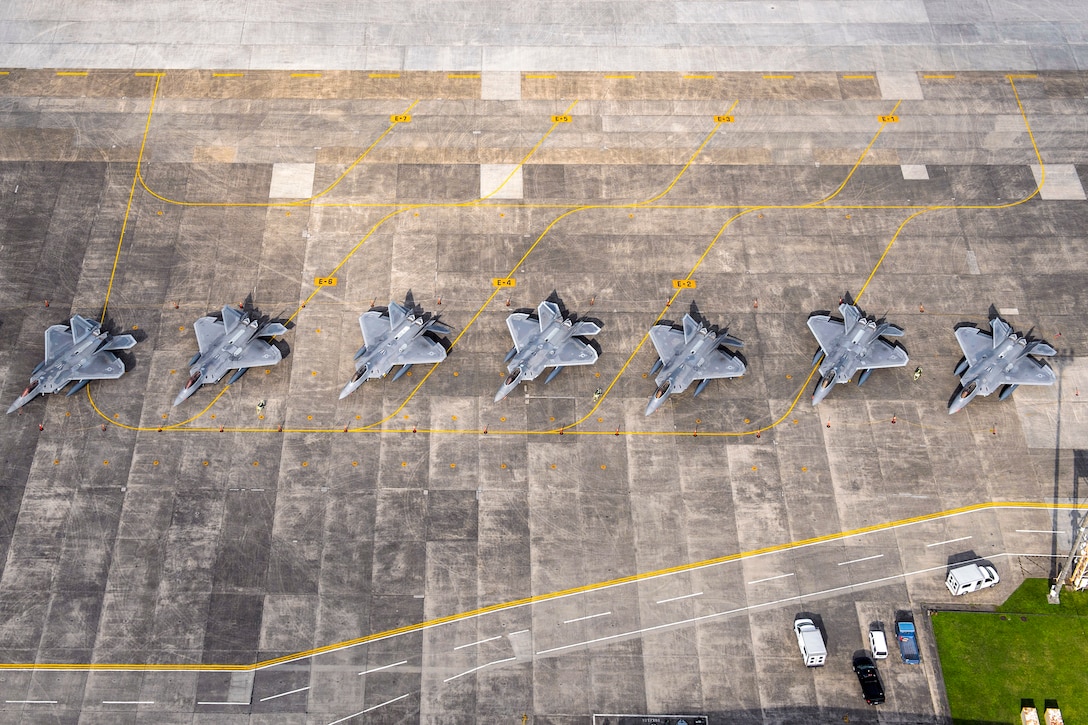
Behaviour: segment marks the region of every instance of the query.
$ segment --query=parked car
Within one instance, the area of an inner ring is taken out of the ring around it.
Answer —
[[[994,586],[999,583],[1000,579],[994,567],[972,563],[950,569],[946,579],[946,585],[952,595],[956,596]]]
[[[794,622],[794,629],[800,651],[804,659],[805,665],[809,667],[821,666],[825,664],[826,656],[826,647],[822,634],[811,619],[799,617]]]
[[[870,650],[874,659],[884,659],[888,657],[889,652],[886,638],[882,624],[876,623],[870,629],[868,636],[869,640]]]
[[[902,661],[907,664],[920,664],[920,654],[917,643],[915,627],[914,623],[910,621],[896,621],[896,633]]]
[[[878,671],[872,659],[866,656],[858,656],[853,659],[853,669],[859,680],[864,698],[867,704],[874,705],[885,703],[885,695]]]

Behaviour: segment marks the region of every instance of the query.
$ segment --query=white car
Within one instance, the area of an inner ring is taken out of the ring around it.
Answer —
[[[874,628],[869,631],[869,640],[870,650],[874,659],[884,659],[888,657],[889,652],[886,637],[883,629]]]

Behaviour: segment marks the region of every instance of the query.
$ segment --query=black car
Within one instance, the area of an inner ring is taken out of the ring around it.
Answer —
[[[853,670],[857,674],[865,700],[867,704],[874,705],[885,703],[885,693],[876,666],[868,656],[858,656],[853,659]]]

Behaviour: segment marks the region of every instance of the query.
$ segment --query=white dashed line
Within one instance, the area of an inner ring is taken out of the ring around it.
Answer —
[[[661,604],[681,600],[699,596],[700,596],[704,593],[700,591],[695,593],[674,597],[657,601],[656,604]]]
[[[402,661],[386,665],[374,668],[358,673],[358,675],[364,675],[388,669],[402,665],[407,664],[407,660]]]
[[[245,706],[250,704],[250,702],[232,701],[198,701],[197,705],[222,706]]]
[[[458,674],[445,679],[443,682],[446,683],[490,666],[501,664],[507,662],[515,661],[517,657],[512,657],[490,662],[470,669]]]
[[[379,704],[350,715],[331,722],[327,725],[337,725],[358,716],[372,711],[393,703],[408,697],[412,693],[405,693],[405,694]]]
[[[474,642],[457,646],[453,648],[455,652],[456,651],[465,648],[477,646],[485,643],[501,639],[503,637],[500,635],[492,637]]]
[[[306,686],[297,689],[262,698],[258,701],[263,702],[271,700],[309,690],[311,686]]]
[[[793,576],[796,574],[791,572],[791,573],[784,574],[751,581],[747,582],[748,585],[753,584],[766,582]]]
[[[926,544],[926,547],[929,548],[946,544],[954,543],[968,540],[974,537],[970,536],[966,536],[959,538]]]
[[[577,618],[563,621],[563,624],[567,624],[599,617],[611,615],[613,613],[610,611],[606,612],[598,613]]]
[[[54,700],[5,700],[5,704],[57,704],[58,701]]]
[[[102,704],[107,705],[147,705],[154,704],[154,701],[102,701]]]
[[[1048,534],[1061,534],[1066,532],[1054,530],[1014,530],[1018,533]]]
[[[836,565],[840,566],[872,560],[881,558],[885,555],[879,554],[871,556],[843,562],[840,562]]]

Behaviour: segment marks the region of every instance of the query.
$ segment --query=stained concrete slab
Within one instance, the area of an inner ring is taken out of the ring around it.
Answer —
[[[52,396],[1,420],[6,475],[0,487],[0,645],[10,661],[176,665],[178,670],[7,672],[0,719],[238,720],[362,718],[478,721],[515,711],[543,720],[583,720],[604,710],[699,711],[743,723],[866,719],[847,665],[869,622],[941,603],[946,559],[971,549],[998,565],[1004,595],[1028,572],[1049,576],[1054,546],[1068,545],[1073,519],[1063,511],[1058,538],[1023,533],[1054,529],[1052,510],[999,508],[883,529],[888,523],[988,501],[1074,502],[1084,463],[1081,418],[1085,202],[1039,198],[1018,95],[1047,167],[1084,168],[1083,76],[1067,73],[1008,79],[1003,71],[921,80],[892,123],[879,72],[691,73],[517,73],[521,99],[483,99],[489,80],[455,73],[168,73],[164,76],[11,70],[0,115],[0,184],[0,394],[13,400],[42,354],[42,330],[80,311],[142,336],[125,375],[68,398]],[[960,351],[951,330],[958,321],[982,324],[991,303],[1059,348],[1060,387],[1018,390],[1011,401],[980,398],[954,417],[945,412]],[[908,329],[904,342],[923,375],[881,370],[863,386],[843,386],[816,409],[809,404],[812,311],[834,308],[844,291]],[[195,346],[193,320],[251,296],[262,312],[291,320],[285,361],[171,406]],[[525,386],[495,405],[510,340],[505,317],[557,291],[570,310],[602,321],[599,363]],[[745,341],[748,375],[675,398],[647,419],[654,356],[643,337],[654,322],[680,318],[692,306]],[[377,381],[338,401],[359,344],[358,314],[406,294],[451,327],[447,361]],[[922,669],[888,669],[889,718],[932,723],[947,718],[928,651]],[[818,674],[803,668],[789,627],[801,610],[821,616],[834,661]],[[507,168],[521,172],[518,198],[476,199]],[[291,164],[309,172],[288,197],[268,197],[274,181]],[[250,38],[271,49],[275,18],[255,18]],[[783,31],[804,20],[801,6],[782,7]],[[524,167],[514,167],[568,109]],[[762,18],[767,6],[731,7]],[[684,13],[727,11],[687,4]],[[312,204],[288,203],[320,190]]]

